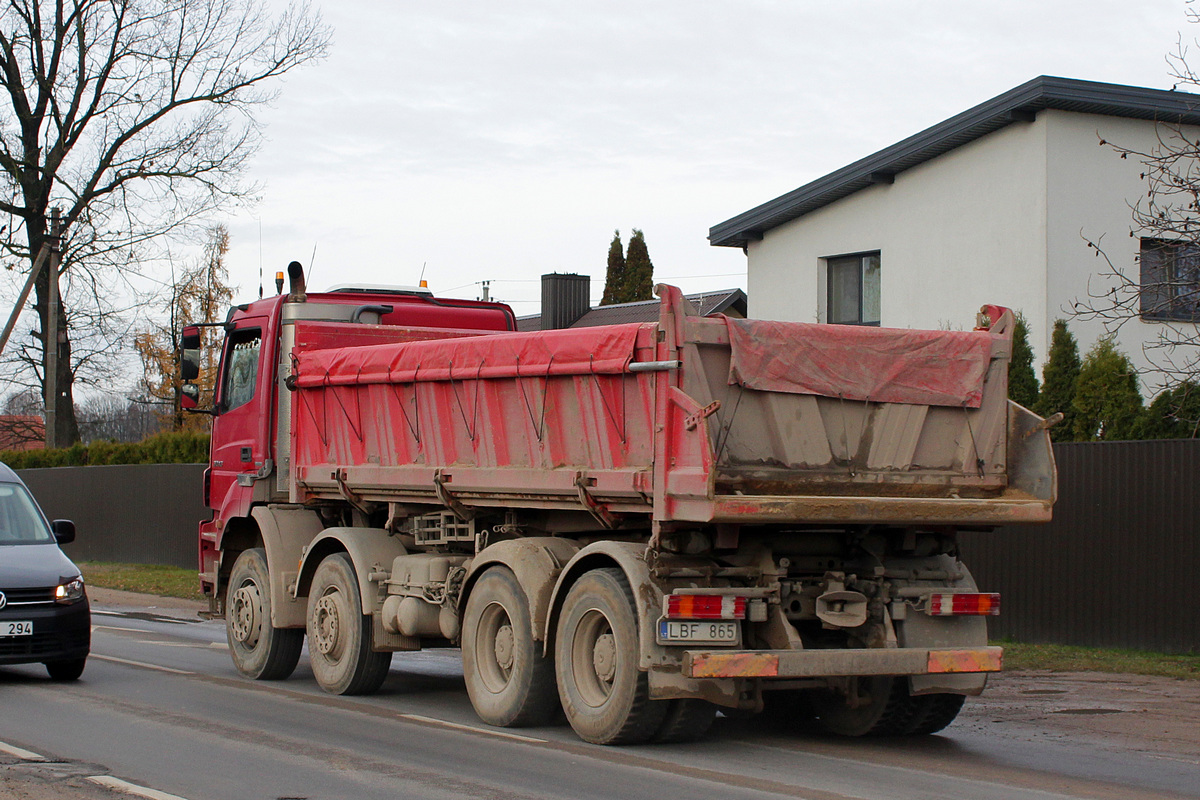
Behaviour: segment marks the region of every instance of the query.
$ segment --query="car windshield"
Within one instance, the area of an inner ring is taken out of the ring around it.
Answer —
[[[44,543],[56,541],[31,496],[23,486],[10,483],[0,483],[0,546],[18,544]]]

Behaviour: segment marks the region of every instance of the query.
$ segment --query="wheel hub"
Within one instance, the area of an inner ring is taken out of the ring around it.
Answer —
[[[512,626],[506,623],[498,629],[495,636],[494,649],[497,664],[506,672],[512,669],[514,661],[514,636]]]
[[[260,634],[260,621],[262,617],[261,604],[261,598],[257,586],[251,583],[241,587],[233,595],[232,606],[229,612],[230,630],[235,640],[247,647],[253,647],[257,644]]]
[[[614,636],[610,633],[606,633],[597,637],[593,650],[593,664],[597,678],[606,683],[611,683],[615,675],[616,667],[616,652]]]
[[[335,655],[339,644],[340,622],[340,610],[338,604],[332,595],[326,595],[317,601],[314,611],[314,619],[315,645],[318,651],[325,655]]]

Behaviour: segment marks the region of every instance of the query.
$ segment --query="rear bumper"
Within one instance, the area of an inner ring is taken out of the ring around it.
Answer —
[[[810,678],[839,676],[912,675],[997,672],[1002,669],[1002,647],[980,647],[975,648],[903,648],[838,650],[791,650],[767,651],[689,650],[684,653],[683,675],[692,678]]]

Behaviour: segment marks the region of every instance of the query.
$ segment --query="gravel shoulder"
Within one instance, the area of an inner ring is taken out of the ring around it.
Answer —
[[[989,735],[1007,735],[1034,741],[1052,741],[1068,739],[1076,743],[1091,743],[1102,749],[1137,752],[1200,765],[1200,680],[1089,672],[1057,672],[1038,670],[1004,673],[993,678],[983,696],[969,700],[955,725],[986,729]]]

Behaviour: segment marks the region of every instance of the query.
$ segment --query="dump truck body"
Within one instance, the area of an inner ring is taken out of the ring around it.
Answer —
[[[601,743],[694,738],[706,728],[715,706],[760,710],[770,699],[803,695],[829,729],[841,733],[924,733],[943,727],[1000,663],[1000,649],[987,646],[985,618],[998,610],[998,596],[981,593],[956,554],[958,532],[1049,519],[1055,493],[1055,469],[1043,420],[1006,399],[1012,314],[996,307],[985,308],[982,329],[968,332],[900,331],[698,317],[676,289],[662,286],[658,322],[527,333],[481,329],[500,320],[485,304],[429,322],[399,313],[328,311],[329,298],[281,301],[257,325],[266,359],[256,378],[262,407],[247,415],[249,459],[214,502],[214,520],[201,525],[202,572],[216,611],[226,613],[235,663],[254,678],[288,673],[306,633],[318,681],[331,692],[371,691],[382,681],[390,654],[439,640],[461,643],[469,694],[483,720],[502,726],[541,723],[562,707],[582,738]],[[225,437],[219,396],[213,476]],[[234,324],[224,361],[234,362],[240,334]],[[384,306],[386,298],[364,297],[361,306]]]

